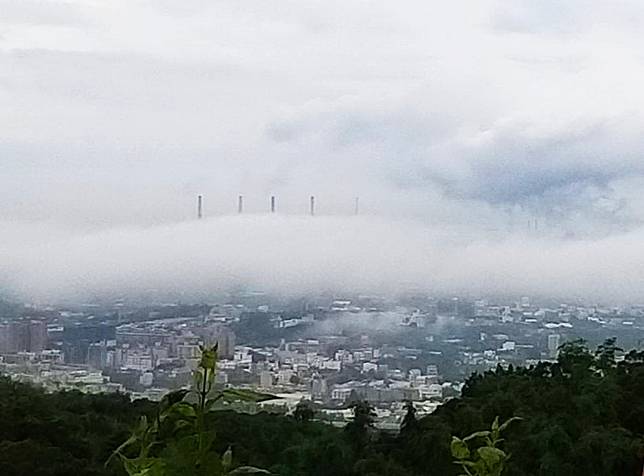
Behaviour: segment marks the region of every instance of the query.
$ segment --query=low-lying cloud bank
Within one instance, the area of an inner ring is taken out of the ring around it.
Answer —
[[[141,297],[153,290],[156,296],[184,296],[188,299],[240,288],[295,295],[322,291],[391,293],[413,290],[435,294],[468,294],[472,296],[522,294],[571,298],[576,297],[607,302],[641,302],[644,288],[644,229],[592,240],[578,240],[501,234],[463,235],[459,229],[436,228],[413,221],[398,221],[373,217],[331,217],[245,215],[223,217],[144,228],[122,228],[84,234],[48,233],[46,226],[34,232],[26,242],[24,230],[0,240],[0,284],[3,293],[20,299],[50,302],[113,296]]]

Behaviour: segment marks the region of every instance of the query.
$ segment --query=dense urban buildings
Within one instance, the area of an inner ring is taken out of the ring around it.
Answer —
[[[434,298],[413,294],[390,298],[375,296],[317,296],[286,300],[259,293],[241,293],[220,297],[220,301],[209,304],[172,304],[148,305],[118,302],[72,306],[65,308],[22,306],[17,314],[2,316],[0,327],[0,371],[18,380],[33,382],[50,389],[73,388],[88,392],[130,392],[133,398],[159,399],[170,390],[188,386],[200,355],[200,346],[218,343],[217,385],[256,389],[278,395],[281,399],[263,404],[265,410],[290,412],[300,400],[310,400],[320,407],[320,418],[342,423],[348,416],[347,405],[354,400],[367,400],[376,407],[380,427],[399,426],[405,400],[415,402],[420,413],[429,413],[447,399],[457,396],[466,376],[499,366],[533,365],[539,361],[555,359],[561,343],[581,337],[594,344],[615,336],[624,347],[641,348],[639,336],[644,328],[644,307],[605,307],[581,303],[537,303],[526,297],[503,299]]]

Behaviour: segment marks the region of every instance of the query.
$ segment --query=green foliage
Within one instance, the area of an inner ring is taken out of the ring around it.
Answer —
[[[353,402],[354,416],[344,429],[307,419],[302,405],[298,418],[262,413],[252,415],[219,410],[223,402],[243,399],[264,400],[272,396],[237,390],[218,391],[214,386],[213,354],[203,359],[192,389],[170,393],[159,404],[138,400],[132,402],[126,394],[87,395],[76,392],[45,393],[37,388],[0,378],[0,475],[5,476],[109,476],[173,474],[251,474],[259,468],[281,476],[449,476],[468,475],[461,465],[454,465],[453,448],[464,461],[486,460],[490,471],[503,459],[502,476],[642,476],[644,449],[644,351],[622,352],[611,339],[591,352],[582,341],[563,344],[558,360],[524,368],[501,368],[468,378],[462,395],[441,406],[432,414],[419,418],[410,403],[399,434],[376,430],[373,410],[367,402]],[[480,433],[498,415],[501,422],[519,414],[524,421],[505,427],[499,424],[496,438],[493,427]],[[452,435],[471,435],[461,439],[464,445],[452,443]],[[513,457],[505,460],[498,451],[480,448],[495,448]],[[115,454],[108,466],[103,465],[111,454]]]
[[[499,446],[502,441],[501,434],[513,421],[521,420],[517,417],[513,417],[500,426],[498,416],[492,424],[491,430],[481,431],[476,432],[462,439],[455,436],[452,437],[451,448],[451,452],[456,462],[468,476],[501,476],[509,457]],[[483,440],[483,445],[477,447],[475,451],[470,451],[470,445]]]
[[[524,418],[520,432],[510,427],[505,448],[514,455],[506,465],[506,474],[520,476],[580,476],[590,474],[597,476],[629,475],[641,476],[643,463],[644,409],[644,353],[635,351],[627,353],[622,361],[618,358],[622,352],[610,338],[592,353],[583,341],[572,341],[561,345],[557,362],[543,362],[529,368],[501,369],[470,377],[466,383],[461,398],[450,402],[439,409],[437,415],[458,434],[468,434],[480,428],[485,420],[489,421],[497,415],[504,419],[519,414]]]
[[[109,465],[104,464],[110,455],[127,440],[133,428],[140,432],[141,416],[145,416],[150,427],[164,409],[185,399],[196,403],[195,395],[184,391],[170,393],[160,405],[144,400],[131,401],[126,394],[89,395],[78,392],[59,392],[48,394],[35,387],[0,377],[0,476],[123,476],[127,475],[119,456],[113,457]],[[281,476],[310,475],[320,476],[333,474],[350,476],[355,457],[340,428],[313,421],[303,425],[294,419],[266,413],[242,414],[227,410],[206,412],[204,426],[217,430],[212,450],[222,458],[228,448],[232,449],[232,471],[251,471],[248,467],[259,467]],[[120,450],[128,458],[136,457],[139,449],[135,441]],[[162,440],[171,439],[173,435],[167,433],[168,420],[164,419]],[[162,449],[158,446],[154,446],[151,456]],[[180,453],[177,461],[184,461]],[[258,395],[242,394],[254,398]]]
[[[311,401],[302,400],[297,404],[295,409],[293,415],[296,421],[303,422],[308,422],[312,420],[315,416],[315,409]]]
[[[0,475],[7,476],[39,475],[43,476],[77,474],[90,475],[115,474],[113,470],[104,470],[103,464],[115,447],[127,436],[129,427],[141,414],[153,414],[154,406],[145,401],[131,402],[128,396],[122,394],[100,395],[86,395],[76,391],[70,391],[47,394],[35,387],[0,377]]]
[[[405,406],[406,412],[401,423],[401,435],[407,435],[416,432],[418,429],[418,421],[416,417],[416,409],[411,401],[406,401]]]
[[[376,416],[375,409],[366,401],[356,401],[349,405],[353,412],[353,419],[347,426],[347,431],[352,431],[363,432],[372,427]]]
[[[229,399],[236,400],[262,401],[275,397],[244,390],[226,390],[213,393],[217,358],[217,345],[209,348],[201,347],[201,358],[194,376],[193,388],[189,391],[183,390],[169,394],[161,402],[155,419],[150,421],[144,416],[129,438],[113,452],[113,457],[118,457],[129,476],[168,476],[184,474],[210,476],[238,474],[269,474],[266,471],[251,467],[233,468],[233,455],[230,447],[221,455],[215,447],[216,433],[213,425],[208,423],[207,415],[217,401]],[[189,401],[190,397],[197,398],[194,402]]]

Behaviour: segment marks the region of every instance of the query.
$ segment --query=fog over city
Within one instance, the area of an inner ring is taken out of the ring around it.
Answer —
[[[512,236],[494,239],[482,237],[469,239],[413,222],[367,217],[247,216],[225,217],[138,229],[116,229],[48,240],[44,243],[4,246],[2,252],[4,288],[19,296],[47,299],[122,295],[136,297],[154,289],[156,295],[183,295],[187,297],[237,289],[259,290],[289,295],[319,291],[377,293],[412,291],[482,295],[516,293],[612,300],[636,300],[644,282],[644,258],[641,252],[643,234],[639,231],[591,240],[566,240]]]
[[[140,295],[149,291],[190,296],[241,288],[296,295],[315,291],[392,293],[411,289],[440,293],[488,294],[511,293],[637,301],[644,285],[644,116],[644,59],[642,55],[644,6],[638,1],[492,1],[433,3],[202,1],[0,1],[0,295],[32,300],[85,299],[101,295]],[[204,196],[204,220],[196,220],[196,199]],[[310,195],[316,196],[316,216],[307,215]],[[277,214],[268,214],[269,196],[276,196]],[[244,195],[244,214],[237,215],[237,196]],[[354,216],[354,199],[360,197],[360,215]]]

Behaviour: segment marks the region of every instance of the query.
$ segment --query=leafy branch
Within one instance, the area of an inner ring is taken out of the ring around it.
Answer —
[[[511,456],[498,447],[505,440],[501,437],[501,433],[512,423],[522,419],[518,417],[514,417],[499,425],[499,419],[497,416],[491,426],[491,430],[485,430],[476,432],[462,439],[455,436],[452,437],[451,448],[451,452],[456,464],[460,465],[465,473],[460,476],[500,476],[504,469],[506,463]],[[470,446],[482,441],[483,445],[477,447],[475,451],[471,451]]]
[[[217,401],[248,401],[259,402],[274,398],[273,396],[247,390],[229,389],[213,392],[215,379],[218,345],[210,347],[200,347],[201,357],[195,373],[192,388],[171,392],[163,398],[157,409],[156,417],[152,422],[143,417],[128,439],[116,449],[106,463],[110,464],[113,460],[118,459],[129,476],[147,476],[202,475],[215,476],[220,475],[271,474],[264,470],[248,466],[233,468],[233,451],[229,447],[222,455],[218,454],[214,447],[216,436],[215,430],[208,422],[207,416]]]

